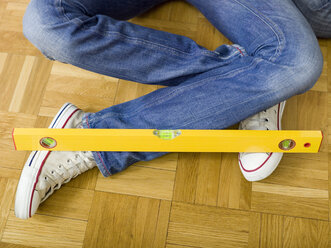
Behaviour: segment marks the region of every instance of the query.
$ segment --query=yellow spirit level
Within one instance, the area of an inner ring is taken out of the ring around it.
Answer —
[[[187,129],[177,130],[133,129],[59,129],[37,128],[15,128],[13,131],[13,138],[16,150],[38,150],[61,151],[111,151],[154,152],[280,152],[303,153],[315,153],[319,151],[323,136],[321,131],[283,131],[239,130],[191,130]]]

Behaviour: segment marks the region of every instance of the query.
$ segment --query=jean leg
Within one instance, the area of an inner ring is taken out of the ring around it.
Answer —
[[[186,37],[148,28],[112,18],[113,13],[112,6],[108,4],[108,0],[85,0],[81,1],[75,0],[31,0],[23,19],[23,34],[48,58],[71,64],[98,73],[123,79],[142,83],[175,86],[189,78],[209,70],[214,69],[225,63],[228,57],[240,53],[235,47],[226,45],[218,52],[208,50],[198,45],[192,40]],[[139,13],[151,5],[146,5],[144,9],[139,9]],[[97,14],[95,8],[99,11],[103,10],[102,14]],[[143,1],[157,3],[150,0]]]
[[[303,14],[306,18],[312,27],[317,37],[324,38],[331,38],[331,1],[329,0],[293,0],[293,1]]]

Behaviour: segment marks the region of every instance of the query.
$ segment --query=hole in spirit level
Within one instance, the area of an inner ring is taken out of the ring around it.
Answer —
[[[309,148],[311,145],[311,143],[305,143],[304,146],[305,148]]]

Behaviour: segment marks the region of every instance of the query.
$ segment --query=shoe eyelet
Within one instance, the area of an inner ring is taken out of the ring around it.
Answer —
[[[269,119],[267,118],[264,119],[266,120],[264,121],[269,122]]]
[[[79,157],[78,153],[77,155],[76,153],[75,158],[78,159]]]
[[[47,176],[45,176],[44,179],[47,180]]]
[[[71,161],[69,158],[67,161],[68,165]]]
[[[51,174],[54,174],[54,171],[51,171]]]
[[[61,170],[62,166],[61,164],[57,166],[59,167],[57,168],[60,168]]]

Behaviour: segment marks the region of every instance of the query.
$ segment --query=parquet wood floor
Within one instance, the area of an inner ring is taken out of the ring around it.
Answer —
[[[130,82],[97,74],[66,64],[46,59],[22,34],[22,17],[29,0],[0,0],[0,7],[0,217],[0,248],[52,247],[56,248],[143,247],[190,248],[203,247],[327,247],[331,244],[330,201],[331,182],[328,178],[331,172],[331,148],[329,144],[331,123],[331,40],[319,40],[324,57],[324,70],[317,84],[307,93],[293,97],[288,101],[283,120],[283,129],[322,129],[325,135],[320,154],[286,154],[276,171],[266,180],[253,183],[247,182],[242,176],[237,163],[237,154],[217,153],[172,153],[152,161],[137,163],[120,173],[105,179],[96,168],[78,177],[60,189],[40,207],[36,215],[28,220],[20,220],[14,216],[14,196],[21,170],[28,153],[15,151],[11,139],[12,127],[47,127],[54,115],[64,102],[72,102],[84,110],[92,112],[139,97],[161,87]],[[139,17],[132,19],[134,23],[187,36],[210,49],[214,49],[221,44],[230,42],[223,36],[193,7],[183,2],[176,1],[165,4]]]

